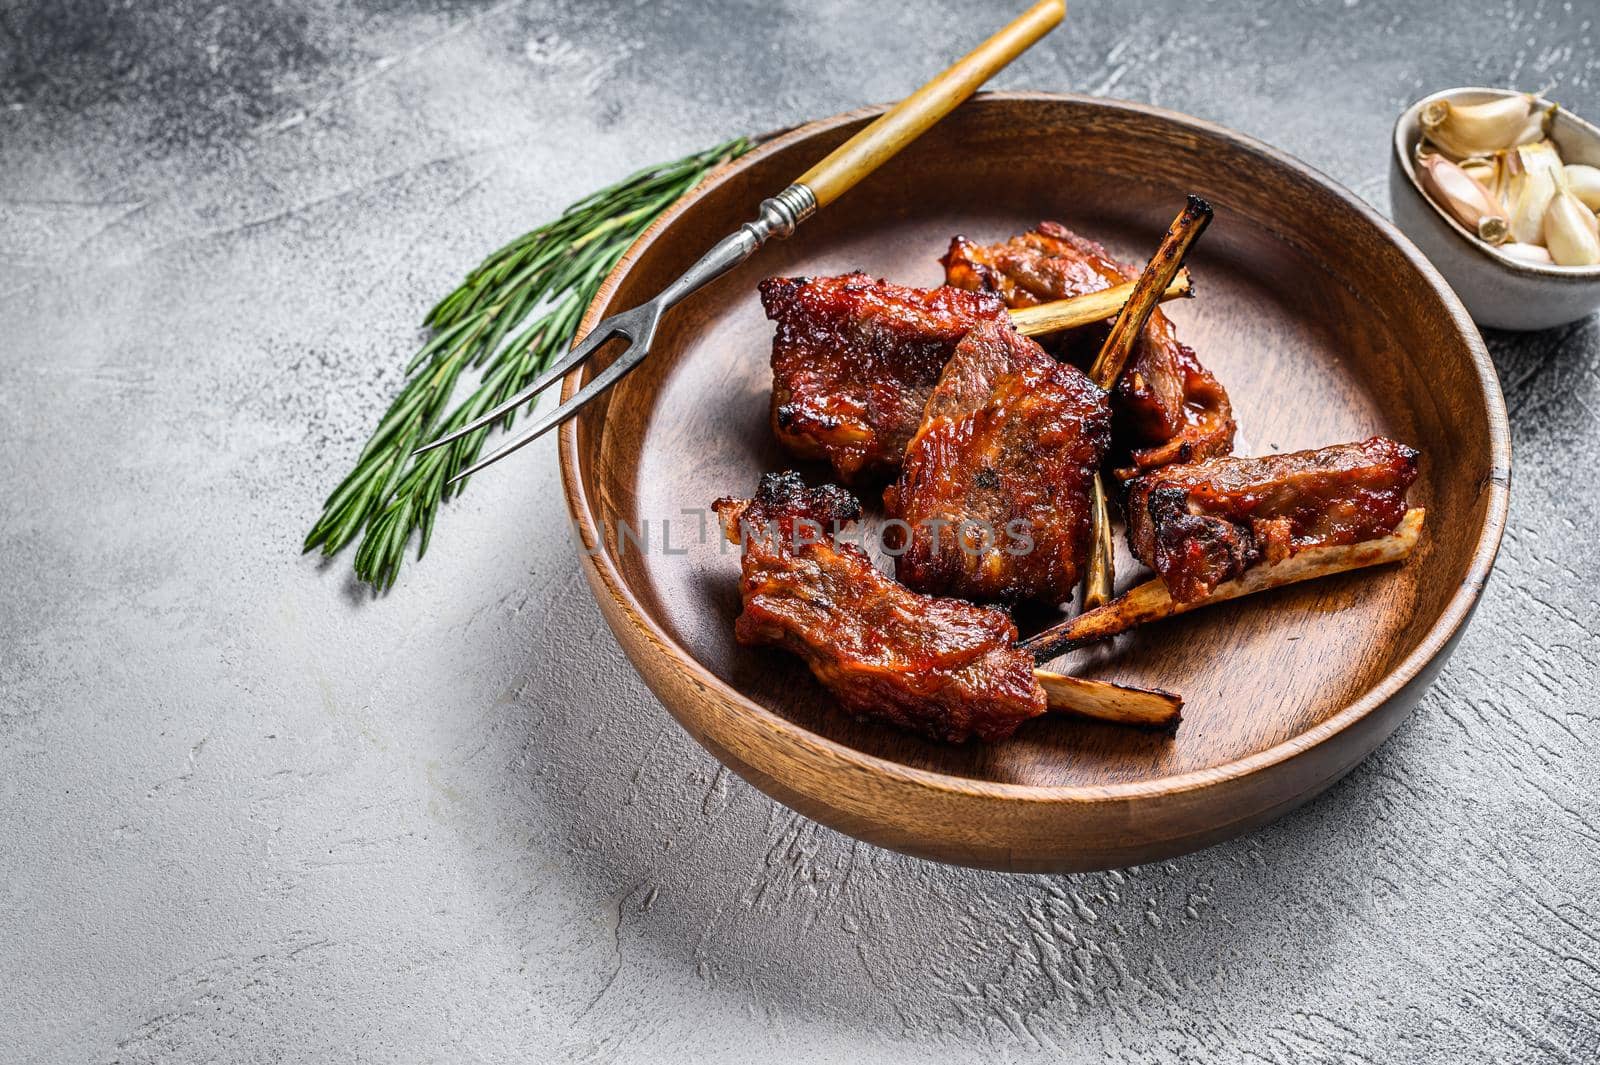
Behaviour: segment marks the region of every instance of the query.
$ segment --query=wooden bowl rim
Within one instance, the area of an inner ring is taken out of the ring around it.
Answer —
[[[1258,140],[1216,124],[1157,106],[1070,93],[1027,91],[998,91],[977,93],[973,100],[1012,104],[1066,103],[1099,108],[1187,127],[1256,154],[1325,189],[1385,235],[1433,287],[1468,346],[1488,413],[1491,463],[1486,514],[1465,578],[1413,652],[1364,695],[1308,730],[1266,749],[1220,765],[1165,777],[1107,785],[1037,785],[998,782],[922,769],[863,752],[811,731],[758,704],[708,670],[654,622],[624,581],[597,533],[579,470],[576,418],[560,429],[559,448],[563,484],[570,512],[595,572],[631,624],[677,668],[701,687],[735,705],[770,736],[834,765],[836,770],[867,772],[935,791],[1014,802],[1064,805],[1106,803],[1176,795],[1241,778],[1304,754],[1362,720],[1409,684],[1448,643],[1470,616],[1492,569],[1508,512],[1511,453],[1508,420],[1498,377],[1483,341],[1462,304],[1429,260],[1390,222],[1359,197],[1314,168]],[[603,282],[581,321],[577,336],[582,338],[598,320],[600,311],[635,262],[688,207],[758,161],[807,138],[883,113],[889,103],[856,109],[770,133],[757,148],[713,172],[659,217],[631,246]],[[562,400],[568,400],[581,385],[583,368],[579,366],[563,383]]]

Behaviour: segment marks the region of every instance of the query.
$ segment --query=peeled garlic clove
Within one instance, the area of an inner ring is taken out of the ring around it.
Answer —
[[[1600,226],[1593,211],[1583,204],[1563,178],[1552,196],[1543,220],[1544,242],[1556,264],[1566,266],[1586,266],[1600,264]]]
[[[1569,164],[1564,167],[1565,176],[1573,194],[1591,210],[1600,210],[1600,168],[1583,164]]]
[[[1418,181],[1431,199],[1482,240],[1492,244],[1502,243],[1509,235],[1509,221],[1500,205],[1488,191],[1459,166],[1438,155],[1426,155],[1417,160]]]
[[[1518,94],[1475,104],[1457,104],[1447,99],[1435,100],[1425,106],[1420,115],[1420,121],[1426,137],[1454,160],[1514,146],[1528,127],[1535,100],[1533,94]]]
[[[1553,265],[1554,261],[1548,249],[1540,245],[1514,242],[1508,242],[1498,246],[1497,251],[1514,259],[1526,262],[1544,265]]]

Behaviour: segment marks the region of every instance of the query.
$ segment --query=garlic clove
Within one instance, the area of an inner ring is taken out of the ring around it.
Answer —
[[[1473,179],[1492,193],[1498,178],[1499,167],[1494,156],[1477,156],[1462,160],[1458,165]]]
[[[1600,210],[1600,168],[1583,164],[1569,164],[1564,167],[1565,175],[1573,193],[1591,210]]]
[[[1523,262],[1545,265],[1554,265],[1554,260],[1547,248],[1540,245],[1515,242],[1508,242],[1498,246],[1496,250],[1505,255]]]
[[[1512,143],[1513,147],[1536,142],[1547,138],[1553,123],[1555,113],[1558,109],[1558,105],[1552,103],[1542,109],[1534,109],[1528,117],[1523,127]]]
[[[1506,156],[1508,176],[1502,196],[1510,221],[1511,240],[1521,243],[1542,243],[1544,214],[1555,191],[1556,176],[1562,169],[1559,154],[1550,142],[1542,141],[1512,149]]]
[[[1544,242],[1556,264],[1566,266],[1588,266],[1600,264],[1600,225],[1594,213],[1576,196],[1563,174],[1557,181],[1556,187],[1543,218],[1543,232]]]
[[[1499,202],[1508,209],[1512,199],[1510,188],[1513,166],[1510,158],[1516,149],[1498,151],[1489,157],[1494,163],[1494,176],[1492,182],[1487,183],[1489,188]]]
[[[1461,167],[1439,155],[1423,155],[1417,159],[1417,175],[1424,192],[1436,203],[1470,231],[1488,243],[1497,244],[1506,240],[1510,231],[1509,219],[1491,193]]]
[[[1419,116],[1426,137],[1450,158],[1458,159],[1512,147],[1524,136],[1534,115],[1535,97],[1531,94],[1518,94],[1475,104],[1458,104],[1446,99],[1435,100],[1425,106]]]
[[[1542,239],[1544,216],[1554,192],[1554,183],[1548,174],[1521,175],[1513,179],[1512,201],[1509,205],[1510,215],[1510,231],[1513,240],[1520,243],[1539,243]]]

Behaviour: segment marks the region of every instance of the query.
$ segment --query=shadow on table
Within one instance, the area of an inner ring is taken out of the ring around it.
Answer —
[[[1194,986],[1267,996],[1287,964],[1319,970],[1332,943],[1351,936],[1351,923],[1329,913],[1380,906],[1363,882],[1372,840],[1380,831],[1397,787],[1364,769],[1317,801],[1261,832],[1181,859],[1125,870],[1083,875],[1007,875],[934,864],[859,843],[783,808],[726,771],[690,740],[633,675],[581,585],[552,606],[544,630],[589,647],[589,660],[608,661],[603,675],[572,667],[560,647],[529,658],[530,681],[492,727],[506,767],[506,814],[541,828],[524,864],[531,891],[547,878],[552,851],[601,911],[614,906],[618,971],[583,1015],[597,1032],[662,1009],[660,995],[732,994],[767,1019],[823,1018],[850,1031],[925,1037],[1053,1039],[1108,1025],[1134,1024],[1140,1010],[1192,1007]],[[660,971],[682,974],[662,990]],[[613,693],[601,710],[595,691]]]
[[[1379,985],[1395,920],[1448,888],[1452,843],[1420,808],[1407,776],[1430,759],[1408,726],[1330,793],[1259,832],[1179,859],[1126,870],[1067,876],[1013,876],[938,865],[862,844],[794,814],[743,783],[698,748],[655,701],[616,649],[581,580],[521,616],[537,619],[523,687],[491,716],[491,763],[504,767],[502,817],[538,828],[522,864],[529,892],[540,889],[554,860],[596,911],[614,922],[617,966],[574,1026],[598,1039],[628,1023],[657,1024],[667,1001],[680,999],[695,1017],[730,997],[737,1016],[830,1023],[845,1032],[1051,1048],[1120,1027],[1119,1047],[1159,1046],[1162,1032],[1228,1031],[1228,1017],[1196,1014],[1225,1001],[1231,1017],[1252,1003],[1284,1000],[1286,981],[1315,986],[1326,972],[1362,959]],[[1571,353],[1600,351],[1600,325],[1592,320],[1538,334],[1487,333],[1518,436],[1577,431],[1587,411],[1571,381],[1589,362]]]

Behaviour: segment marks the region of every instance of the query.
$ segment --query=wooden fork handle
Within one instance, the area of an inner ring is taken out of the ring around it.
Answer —
[[[1042,0],[926,85],[885,113],[803,174],[796,183],[811,189],[818,207],[828,205],[937,122],[1061,21],[1067,9],[1064,0]]]

